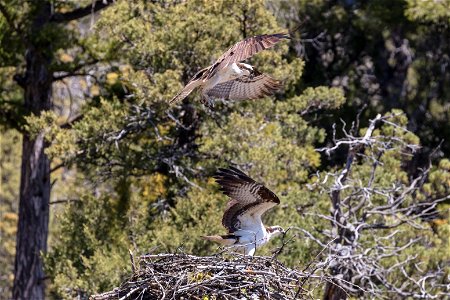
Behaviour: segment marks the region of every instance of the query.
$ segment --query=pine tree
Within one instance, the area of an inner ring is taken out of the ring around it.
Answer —
[[[88,15],[107,6],[109,1],[97,1],[90,5],[63,13],[59,11],[61,3],[46,1],[29,2],[25,1],[15,1],[9,5],[0,2],[1,18],[0,22],[2,45],[0,53],[0,64],[2,68],[2,79],[8,83],[1,88],[5,90],[5,95],[0,101],[2,113],[1,123],[13,128],[19,128],[23,125],[25,116],[34,115],[39,116],[43,113],[52,109],[52,84],[55,79],[54,72],[63,71],[69,75],[84,66],[61,66],[55,58],[55,49],[73,47],[75,38],[66,38],[70,31],[61,25]],[[47,250],[50,190],[50,161],[45,153],[46,143],[44,137],[46,129],[42,128],[40,132],[33,136],[28,132],[22,130],[22,155],[19,212],[13,293],[13,298],[23,298],[44,299],[44,277],[41,253]],[[22,97],[17,96],[22,89]],[[11,78],[16,82],[13,86]]]

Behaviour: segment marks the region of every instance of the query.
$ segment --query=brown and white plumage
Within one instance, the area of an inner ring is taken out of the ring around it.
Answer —
[[[200,87],[202,90],[202,95],[208,104],[212,104],[212,98],[220,98],[226,100],[233,100],[256,99],[271,95],[282,86],[279,82],[267,75],[258,73],[252,66],[240,62],[263,50],[268,49],[283,39],[289,38],[288,34],[281,33],[277,34],[267,34],[251,37],[239,42],[226,51],[214,64],[198,72],[175,97],[170,100],[169,103],[175,103],[182,100],[190,94],[195,88]]]
[[[221,186],[221,191],[231,198],[224,213],[222,220],[223,226],[228,229],[229,234],[221,236],[206,236],[205,239],[220,243],[224,245],[237,247],[239,251],[247,255],[253,255],[257,247],[267,242],[272,236],[284,232],[280,226],[265,227],[262,222],[261,217],[268,210],[280,203],[279,198],[271,191],[262,184],[258,183],[241,171],[235,168],[231,167],[227,169],[220,169],[214,177]]]
[[[220,57],[217,60],[211,67],[208,73],[207,79],[213,77],[215,73],[218,70],[222,69],[233,63],[244,61],[259,52],[267,49],[273,47],[277,43],[283,39],[290,39],[289,35],[285,33],[279,33],[277,34],[266,34],[250,37],[243,40],[237,43],[230,48]]]
[[[244,76],[225,82],[216,85],[211,89],[206,91],[206,94],[211,97],[227,100],[234,100],[257,99],[272,95],[281,87],[281,83],[267,75],[254,72],[249,76]]]

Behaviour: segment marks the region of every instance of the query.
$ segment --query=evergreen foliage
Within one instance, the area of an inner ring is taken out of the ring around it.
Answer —
[[[219,222],[227,200],[211,177],[217,168],[235,165],[259,181],[263,182],[281,198],[281,204],[265,216],[264,223],[290,228],[286,235],[257,250],[257,255],[273,255],[289,267],[302,269],[315,259],[330,240],[330,219],[332,181],[326,179],[344,169],[348,147],[328,154],[316,150],[345,135],[331,125],[342,127],[341,119],[350,124],[359,116],[353,135],[364,137],[370,120],[378,113],[396,116],[374,130],[373,136],[389,143],[390,149],[367,147],[355,158],[343,197],[350,197],[370,184],[374,190],[385,190],[395,185],[401,191],[406,189],[429,163],[428,155],[432,154],[433,165],[418,190],[407,197],[405,205],[443,198],[428,219],[416,220],[421,228],[406,223],[397,228],[402,233],[379,244],[379,237],[391,235],[392,229],[368,230],[360,237],[359,254],[376,246],[391,247],[404,245],[419,236],[421,240],[397,255],[376,262],[386,268],[414,254],[421,267],[407,264],[408,276],[396,269],[385,276],[390,283],[442,269],[440,280],[448,276],[448,217],[450,186],[450,168],[448,143],[442,144],[441,150],[433,151],[442,139],[450,135],[448,101],[448,27],[450,20],[445,1],[307,1],[299,0],[277,1],[224,0],[214,1],[117,1],[91,20],[74,21],[63,28],[49,28],[41,37],[55,42],[52,68],[62,78],[82,65],[88,75],[65,81],[66,88],[84,91],[81,98],[70,104],[79,119],[67,114],[67,99],[61,98],[60,108],[37,115],[24,115],[20,107],[22,94],[12,78],[22,65],[20,37],[2,30],[8,28],[8,20],[0,16],[0,122],[7,130],[2,127],[0,211],[1,252],[0,269],[8,271],[0,275],[10,280],[13,260],[19,169],[18,134],[8,128],[17,128],[32,135],[45,131],[46,151],[54,166],[49,247],[45,260],[49,297],[56,299],[86,298],[91,294],[105,291],[119,285],[131,271],[128,250],[136,254],[185,252],[196,255],[209,255],[219,251],[216,245],[204,241],[200,236],[226,232]],[[235,42],[252,35],[281,32],[294,27],[299,22],[303,22],[291,42],[284,42],[250,59],[257,68],[284,82],[284,88],[273,97],[254,101],[218,102],[213,111],[199,104],[200,95],[194,93],[177,106],[169,107],[167,103],[197,71],[209,65]],[[369,216],[367,223],[393,225],[399,216]],[[23,11],[7,8],[17,21],[20,15],[32,14],[33,5],[25,5]],[[368,210],[387,201],[385,197],[375,195],[364,208]],[[77,7],[78,3],[54,1],[59,10]],[[379,163],[373,175],[373,156],[379,157]],[[314,297],[321,298],[324,289],[316,289]],[[382,288],[386,296],[392,292],[387,286]],[[2,280],[0,293],[9,286]],[[429,290],[436,293],[442,287],[437,285]],[[86,23],[93,24],[92,30],[86,30]],[[318,39],[307,40],[321,33]],[[354,217],[363,218],[362,211]]]
[[[21,137],[16,130],[6,130],[0,136],[0,271],[0,294],[8,294],[13,278],[13,274],[14,262],[13,258],[15,253],[15,236],[17,228],[18,212],[17,203],[20,180],[18,170],[20,163],[20,159],[21,151],[19,146]]]
[[[398,108],[406,112],[409,120],[408,128],[419,136],[424,146],[424,150],[412,164],[412,169],[427,163],[426,156],[450,134],[450,118],[448,106],[450,74],[448,70],[450,46],[450,36],[449,1],[390,0],[372,1],[309,1],[284,1],[275,6],[281,24],[301,23],[300,29],[297,35],[308,41],[305,45],[297,42],[295,48],[299,54],[304,55],[309,59],[304,72],[303,83],[305,87],[313,85],[339,86],[343,88],[348,99],[345,107],[338,112],[338,116],[350,124],[361,107],[368,107],[361,117],[366,121],[378,113]],[[442,148],[447,158],[450,154],[450,143],[443,143]]]

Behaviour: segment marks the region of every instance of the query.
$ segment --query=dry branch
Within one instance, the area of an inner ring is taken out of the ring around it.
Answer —
[[[330,197],[331,207],[330,215],[316,213],[306,214],[329,221],[332,229],[321,233],[326,239],[335,241],[327,246],[327,255],[323,260],[329,265],[330,275],[333,279],[333,284],[327,283],[324,299],[330,300],[345,299],[350,295],[362,298],[373,297],[360,292],[364,289],[379,298],[392,297],[390,296],[435,299],[450,296],[450,285],[444,284],[446,273],[442,263],[426,273],[412,265],[419,263],[417,255],[401,255],[418,243],[424,243],[423,238],[419,237],[400,242],[395,240],[406,229],[427,230],[422,221],[432,214],[437,205],[446,198],[417,201],[415,196],[422,187],[428,176],[431,166],[419,171],[419,175],[410,179],[408,183],[396,181],[389,185],[381,185],[376,180],[376,169],[383,165],[383,158],[386,153],[393,151],[406,155],[410,155],[419,149],[419,146],[395,135],[374,134],[375,127],[381,124],[391,126],[400,132],[407,133],[406,129],[394,122],[397,113],[382,117],[379,113],[369,124],[364,136],[353,136],[359,130],[354,126],[360,122],[353,123],[349,134],[343,125],[342,132],[344,137],[336,140],[336,126],[333,127],[334,131],[333,138],[334,145],[316,150],[329,154],[343,147],[348,147],[345,165],[339,171],[318,176],[317,186]],[[364,163],[371,167],[368,181],[357,173],[352,175],[352,168],[357,163]],[[322,246],[321,238],[305,231],[306,236]],[[386,267],[386,258],[396,258],[396,262]],[[389,276],[393,271],[404,275],[396,277]],[[356,290],[353,286],[359,286],[361,290]],[[346,282],[350,282],[354,285],[349,286]]]

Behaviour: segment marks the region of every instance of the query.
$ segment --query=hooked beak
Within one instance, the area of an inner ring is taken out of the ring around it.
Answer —
[[[291,228],[292,227],[287,228],[286,230],[282,229],[282,233],[284,237],[287,233]]]

